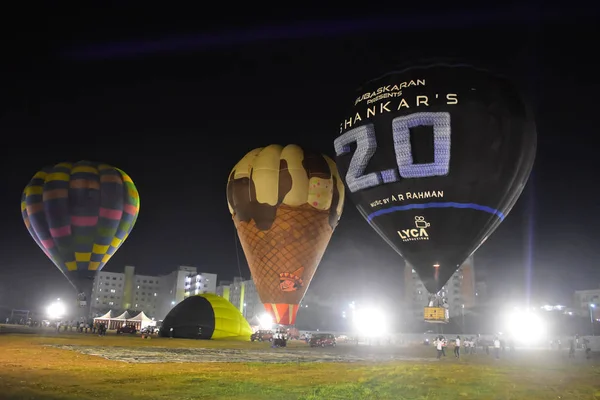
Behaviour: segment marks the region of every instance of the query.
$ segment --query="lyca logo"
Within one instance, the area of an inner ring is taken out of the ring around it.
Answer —
[[[405,242],[412,241],[429,240],[429,236],[427,232],[426,228],[430,227],[430,223],[425,220],[423,216],[415,216],[415,228],[409,229],[405,229],[397,231],[401,239]]]

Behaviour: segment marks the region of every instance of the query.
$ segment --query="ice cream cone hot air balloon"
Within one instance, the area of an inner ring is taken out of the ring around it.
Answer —
[[[29,232],[38,245],[78,291],[82,317],[88,315],[93,279],[127,238],[135,223],[139,212],[139,194],[132,180],[125,172],[106,164],[84,161],[73,163],[62,163],[46,168],[36,173],[24,190],[21,203],[22,217]]]
[[[229,208],[261,300],[277,324],[294,325],[299,304],[303,298],[342,213],[344,200],[344,186],[333,160],[324,155],[307,153],[295,145],[282,146],[272,145],[253,150],[241,159],[233,169],[228,179],[227,192]]]

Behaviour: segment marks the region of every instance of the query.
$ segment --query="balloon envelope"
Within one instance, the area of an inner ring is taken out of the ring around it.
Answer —
[[[24,189],[21,205],[22,217],[29,232],[37,244],[59,269],[79,291],[89,295],[90,286],[97,271],[100,271],[125,240],[135,224],[139,210],[139,194],[131,178],[124,172],[106,164],[84,161],[73,163],[61,163],[38,172]]]
[[[260,298],[277,324],[294,324],[298,307],[322,257],[343,210],[344,188],[333,160],[324,155],[305,152],[296,145],[281,146],[271,145],[250,151],[239,161],[230,174],[227,187],[228,204]]]
[[[436,294],[465,259],[477,249],[506,216],[522,192],[533,165],[536,145],[536,132],[531,113],[517,90],[510,82],[486,71],[463,65],[438,64],[415,67],[387,74],[366,84],[359,90],[352,109],[341,123],[339,135],[334,142],[340,172],[358,209],[376,231],[415,268],[427,289]]]
[[[173,327],[172,336],[176,338],[205,339],[223,339],[249,341],[252,333],[251,327],[238,309],[227,300],[214,294],[203,294],[188,297],[174,307],[166,316],[159,332],[162,337],[169,337]]]

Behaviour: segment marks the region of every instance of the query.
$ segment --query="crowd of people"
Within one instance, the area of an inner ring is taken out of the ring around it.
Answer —
[[[515,349],[514,342],[511,340],[507,342],[496,336],[491,343],[487,340],[482,340],[477,337],[470,337],[462,339],[458,336],[449,342],[443,335],[439,335],[435,339],[433,344],[437,352],[437,359],[441,359],[442,357],[446,357],[446,349],[449,345],[453,346],[453,354],[456,358],[460,358],[463,348],[465,354],[476,354],[478,346],[489,355],[491,349],[495,358],[499,359],[501,354],[508,350],[513,352]],[[574,358],[576,349],[580,348],[585,350],[586,359],[591,357],[591,352],[590,341],[586,338],[580,338],[577,334],[568,339],[569,349],[569,358]],[[550,348],[562,350],[562,343],[560,339],[550,340]]]
[[[286,347],[287,345],[288,336],[285,330],[283,329],[277,329],[273,334],[273,343],[272,347]]]
[[[452,340],[453,350],[453,354],[456,358],[460,358],[461,354],[461,348],[463,348],[465,354],[476,354],[478,346],[481,346],[488,355],[490,352],[490,347],[489,343],[483,342],[476,337],[470,337],[463,339],[458,335],[456,339]],[[437,359],[441,359],[442,357],[446,357],[446,348],[448,345],[448,341],[442,334],[436,337],[433,343],[437,351]],[[502,343],[497,335],[493,341],[492,346],[495,358],[500,358],[500,352],[504,350]]]

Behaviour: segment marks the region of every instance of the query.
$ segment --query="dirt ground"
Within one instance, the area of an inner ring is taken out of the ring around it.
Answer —
[[[108,360],[132,363],[170,363],[175,362],[179,363],[196,362],[250,362],[273,363],[286,363],[295,362],[299,363],[330,362],[375,362],[398,361],[417,361],[421,362],[436,361],[432,358],[414,357],[408,357],[404,355],[386,353],[381,351],[363,351],[358,354],[353,353],[351,346],[340,346],[336,349],[328,348],[283,348],[241,349],[187,348],[143,347],[138,348],[130,347],[116,347],[65,345],[50,345],[58,349],[75,351],[82,354],[102,357]]]

